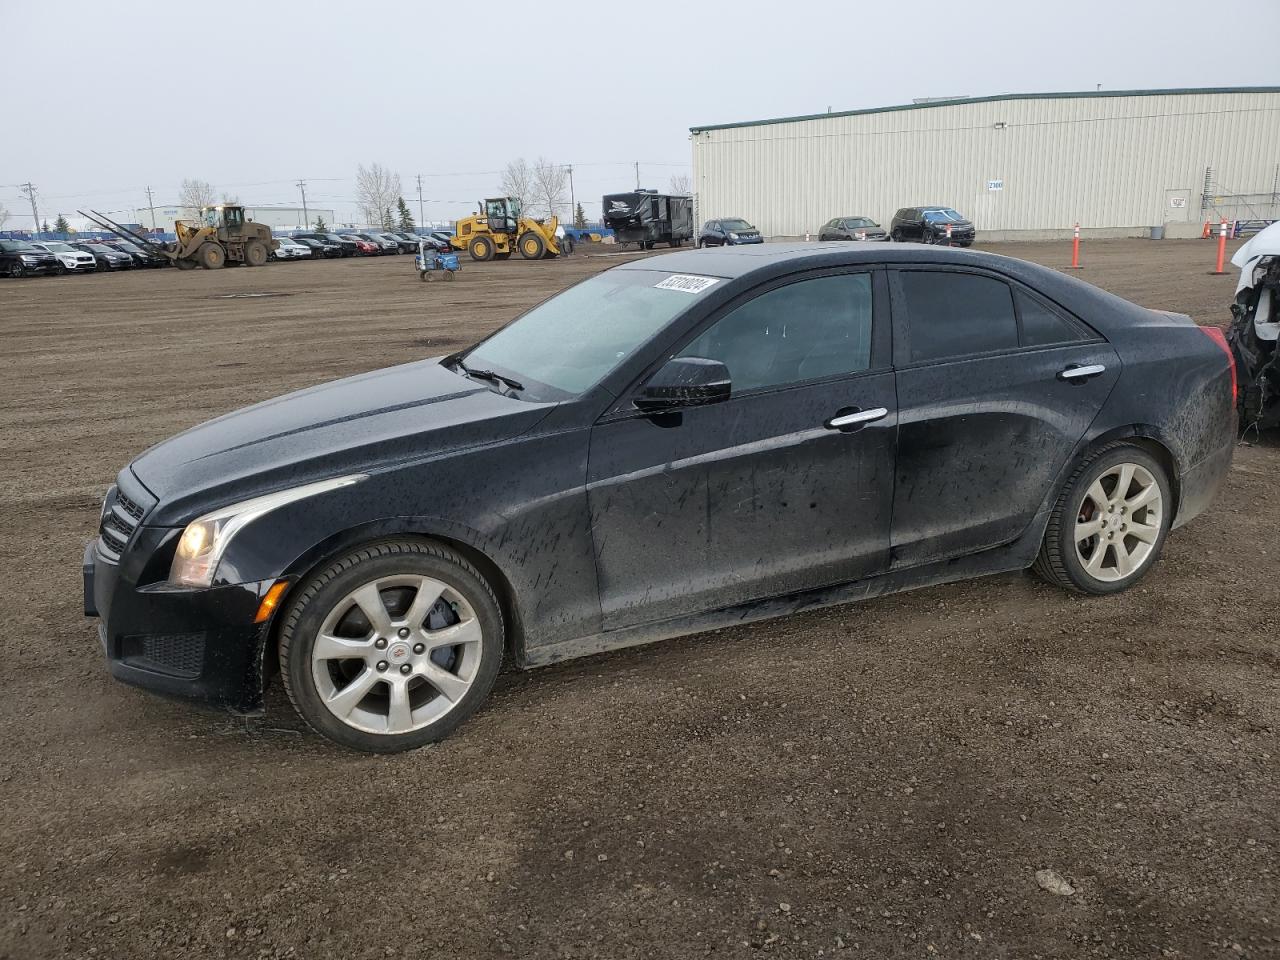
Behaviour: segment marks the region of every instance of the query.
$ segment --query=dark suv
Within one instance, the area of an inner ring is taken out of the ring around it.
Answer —
[[[940,206],[925,206],[899,209],[894,216],[890,228],[890,238],[894,241],[913,241],[930,244],[948,242],[948,227],[950,227],[950,245],[968,247],[974,242],[975,230],[973,223],[951,208]]]
[[[325,233],[314,232],[295,235],[294,239],[311,239],[331,246],[336,245],[341,251],[340,256],[349,257],[358,255],[360,251],[354,239],[349,236],[344,236],[326,232]]]
[[[51,274],[61,272],[61,261],[52,253],[35,247],[26,241],[20,240],[0,240],[0,273],[16,278],[40,273]]]

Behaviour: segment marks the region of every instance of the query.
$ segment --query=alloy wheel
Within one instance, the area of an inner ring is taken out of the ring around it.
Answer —
[[[1076,515],[1073,537],[1077,557],[1086,574],[1100,581],[1113,583],[1127,579],[1142,570],[1152,557],[1152,551],[1159,540],[1162,526],[1163,497],[1158,482],[1149,470],[1139,464],[1123,462],[1107,468],[1087,489]]]
[[[483,631],[474,610],[459,591],[439,580],[419,575],[383,577],[360,586],[335,604],[324,619],[311,651],[311,673],[322,704],[343,724],[371,734],[402,734],[416,731],[443,718],[466,695],[478,675],[483,653]]]

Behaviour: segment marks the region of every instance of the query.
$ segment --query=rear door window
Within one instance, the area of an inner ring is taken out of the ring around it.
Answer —
[[[1008,284],[990,277],[957,272],[903,271],[899,275],[908,315],[910,358],[911,362],[925,362],[969,355],[1018,349],[1019,344],[1018,327],[1012,292]]]

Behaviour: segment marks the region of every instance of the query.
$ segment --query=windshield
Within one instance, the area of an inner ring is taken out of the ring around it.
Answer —
[[[722,227],[728,231],[744,231],[754,229],[749,223],[741,219],[727,219],[721,221]]]
[[[868,218],[853,218],[846,221],[846,227],[855,229],[877,227],[878,225],[876,222]]]
[[[72,248],[67,244],[62,242],[53,241],[43,243],[42,246],[47,250],[53,252],[74,252]]]
[[[960,214],[950,208],[945,209],[927,210],[923,211],[923,215],[925,219],[931,222],[956,222],[964,219]]]
[[[21,251],[30,252],[35,252],[36,248],[26,241],[14,240],[8,240],[4,241],[0,241],[3,244],[2,249],[9,252],[17,252]]]
[[[703,288],[696,293],[659,286],[672,276],[666,272],[642,270],[611,270],[588,279],[533,308],[466,354],[464,364],[473,369],[491,369],[510,376],[526,385],[529,399],[566,399],[581,394],[597,384],[680,313],[697,303],[702,291],[719,281],[687,277]]]

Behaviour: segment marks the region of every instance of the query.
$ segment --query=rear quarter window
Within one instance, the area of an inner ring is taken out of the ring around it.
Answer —
[[[1018,289],[1015,294],[1019,318],[1021,322],[1021,338],[1023,346],[1045,346],[1071,342],[1083,339],[1081,331],[1072,323],[1040,301]]]

